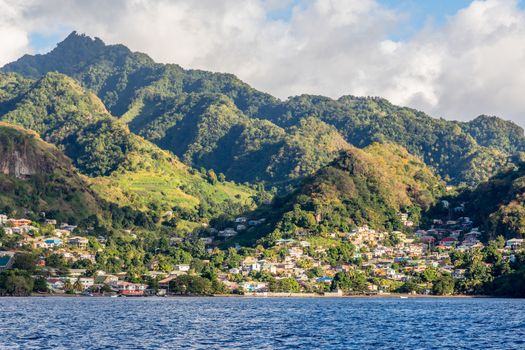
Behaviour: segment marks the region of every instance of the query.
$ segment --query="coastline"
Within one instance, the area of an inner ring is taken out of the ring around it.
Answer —
[[[484,298],[497,299],[498,297],[483,295],[433,295],[411,294],[397,294],[399,293],[369,295],[365,294],[347,295],[342,295],[335,293],[326,294],[306,293],[247,293],[243,295],[237,294],[190,295],[151,296],[123,296],[118,298],[132,298],[136,299],[149,298],[163,299],[186,298],[209,298],[213,297],[230,298],[263,298],[284,299],[288,298],[309,299],[341,298],[356,299],[463,299]],[[28,296],[0,296],[0,298],[113,298],[116,296],[104,295],[94,295],[90,296],[69,294],[44,294],[34,293]]]

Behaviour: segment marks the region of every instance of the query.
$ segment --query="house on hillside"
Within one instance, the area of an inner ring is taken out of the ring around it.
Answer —
[[[63,223],[60,225],[60,229],[70,231],[68,232],[72,232],[78,227],[75,225],[70,225],[67,223]]]
[[[32,223],[32,221],[27,219],[8,219],[7,222],[9,224],[13,227],[17,227],[31,225]]]
[[[76,236],[69,239],[68,243],[70,246],[82,249],[86,249],[88,247],[89,241],[87,238],[78,236]]]
[[[515,238],[507,240],[505,248],[515,250],[523,246],[525,241],[524,239],[520,239]]]
[[[455,245],[457,241],[457,239],[453,237],[444,237],[439,243],[439,245],[447,247],[451,247]]]
[[[63,242],[61,239],[54,237],[50,238],[48,238],[44,240],[44,242],[47,247],[47,248],[51,248],[61,246]]]
[[[174,266],[174,270],[184,272],[188,272],[190,269],[190,265],[186,264],[179,264]]]
[[[232,228],[226,228],[226,229],[219,231],[218,235],[219,237],[223,237],[227,238],[236,236],[237,234],[237,232]]]
[[[55,219],[46,219],[45,218],[44,223],[48,225],[53,225],[53,226],[57,225],[57,220]]]

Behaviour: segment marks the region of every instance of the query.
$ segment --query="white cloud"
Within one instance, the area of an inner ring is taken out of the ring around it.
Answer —
[[[21,18],[21,14],[23,7],[7,0],[0,0],[0,37],[2,40],[0,47],[0,65],[16,59],[29,50],[29,42],[28,33],[18,25]]]
[[[29,50],[28,35],[34,31],[51,33],[69,28],[100,37],[110,43],[124,43],[134,50],[146,52],[158,61],[178,63],[187,68],[197,68],[234,73],[255,87],[281,97],[303,93],[321,94],[336,97],[346,94],[383,96],[395,103],[419,108],[434,115],[454,119],[469,119],[481,114],[496,114],[525,125],[525,104],[522,97],[525,85],[525,13],[514,0],[478,0],[456,14],[440,27],[428,25],[412,37],[397,42],[390,39],[392,33],[405,24],[406,14],[396,13],[381,6],[374,0],[303,0],[299,1],[251,0],[240,1],[230,0],[114,0],[110,2],[101,0],[86,1],[78,0],[0,0],[0,36],[3,42],[0,48],[0,63],[4,63]],[[289,21],[270,19],[271,12],[285,9],[284,5],[294,4]]]

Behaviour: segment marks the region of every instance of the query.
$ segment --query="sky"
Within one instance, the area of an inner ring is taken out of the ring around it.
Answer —
[[[303,93],[323,95],[337,98],[343,95],[382,96],[396,104],[420,109],[436,117],[459,120],[470,120],[481,114],[496,115],[525,126],[525,0],[202,0],[196,1],[181,0],[0,0],[0,66],[28,53],[46,53],[73,30],[100,38],[107,43],[122,43],[134,50],[146,53],[159,62],[179,64],[183,67],[233,73],[254,87],[282,98]]]

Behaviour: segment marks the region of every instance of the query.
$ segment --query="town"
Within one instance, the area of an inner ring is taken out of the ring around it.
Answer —
[[[39,283],[40,293],[89,295],[136,296],[184,294],[180,287],[181,276],[201,276],[208,265],[213,267],[213,277],[221,287],[212,291],[222,294],[267,295],[293,295],[297,293],[332,296],[353,295],[385,295],[396,292],[427,294],[452,294],[446,290],[439,293],[432,284],[432,276],[445,276],[457,282],[467,278],[468,271],[452,258],[458,254],[481,251],[486,247],[482,242],[483,234],[467,216],[454,220],[434,219],[429,229],[415,229],[407,214],[399,214],[406,231],[381,232],[364,225],[347,232],[330,233],[324,236],[312,235],[305,231],[288,238],[277,239],[271,247],[242,248],[238,245],[222,251],[219,246],[251,227],[263,224],[265,219],[234,218],[231,227],[220,230],[209,228],[201,232],[197,242],[205,248],[208,259],[194,260],[186,259],[186,263],[161,264],[158,258],[151,260],[145,273],[137,278],[130,278],[129,271],[106,271],[97,268],[99,259],[106,246],[106,238],[92,235],[76,226],[46,218],[44,213],[38,222],[23,218],[12,218],[0,213],[0,243],[0,272],[15,268],[19,257],[35,253],[33,276]],[[515,254],[525,248],[524,239],[509,239],[496,248],[507,263],[515,259]],[[182,244],[185,238],[173,237],[169,240],[170,247]],[[491,263],[484,263],[486,268],[491,268]],[[133,232],[127,232],[133,238]]]

